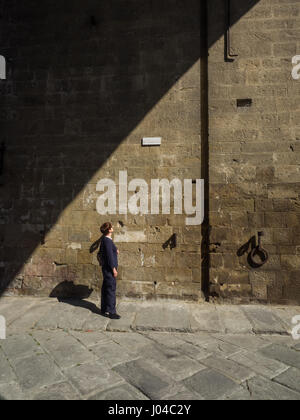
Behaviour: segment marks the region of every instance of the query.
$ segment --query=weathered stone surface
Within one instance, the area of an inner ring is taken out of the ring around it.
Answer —
[[[210,356],[214,353],[211,349],[205,349],[195,345],[189,343],[185,343],[176,346],[175,349],[179,352],[186,355],[191,358],[201,362],[203,358],[204,359]]]
[[[290,334],[295,325],[292,321],[295,316],[299,316],[300,314],[300,310],[299,306],[295,307],[286,306],[284,307],[273,307],[272,310],[276,315],[283,322],[286,327],[287,330]]]
[[[124,348],[117,343],[112,341],[107,343],[99,344],[95,345],[97,346],[90,347],[90,350],[96,355],[99,360],[111,368],[119,364],[125,363],[137,358],[137,356],[132,352],[124,350]]]
[[[250,369],[246,368],[235,362],[232,362],[232,360],[222,358],[213,356],[201,360],[201,363],[206,366],[213,369],[218,371],[223,374],[235,381],[239,383],[243,382],[248,379],[254,376],[254,373]]]
[[[300,394],[300,370],[295,368],[289,368],[289,369],[274,378],[273,380],[278,383],[296,391]]]
[[[256,351],[260,349],[269,345],[269,342],[262,339],[260,336],[256,336],[251,334],[216,334],[217,335],[213,335],[220,340],[233,345],[249,351]]]
[[[64,378],[63,376],[53,361],[45,354],[41,354],[18,359],[12,361],[12,364],[17,376],[18,380],[21,386],[25,390],[29,390],[56,383],[61,382]]]
[[[229,307],[217,305],[216,310],[219,315],[220,322],[224,328],[225,332],[230,334],[233,333],[248,333],[252,331],[252,326],[251,324],[242,311],[239,307],[235,307],[233,306]]]
[[[73,367],[65,370],[64,373],[79,392],[84,396],[86,396],[91,393],[100,392],[110,387],[116,386],[124,383],[124,379],[117,374],[113,371],[109,370],[100,362],[88,363]]]
[[[217,332],[223,332],[224,328],[220,322],[220,317],[218,313],[213,306],[207,305],[196,305],[192,304],[190,310],[193,316],[192,321],[192,331]]]
[[[44,353],[43,349],[39,345],[30,334],[23,333],[25,334],[12,335],[1,341],[0,344],[4,352],[9,359],[15,359],[24,357],[29,356],[33,356],[39,353]]]
[[[248,318],[252,325],[254,332],[262,334],[266,333],[281,334],[285,334],[287,333],[285,324],[267,307],[260,307],[247,305],[241,307],[245,314]]]
[[[7,357],[2,351],[0,348],[0,368],[1,366],[0,375],[0,384],[6,384],[16,379],[15,373],[14,372],[11,366]]]
[[[150,336],[146,333],[137,333],[132,331],[130,334],[126,334],[118,332],[110,332],[109,335],[110,339],[126,348],[130,353],[134,352],[140,354],[138,355],[142,355],[143,348],[151,344],[152,344],[151,336]]]
[[[90,311],[84,308],[78,306],[74,306],[71,304],[60,302],[55,308],[55,313],[50,316],[52,309],[51,309],[37,322],[36,327],[42,329],[46,328],[53,329],[59,328],[64,329],[77,330],[81,330],[84,324],[90,315]]]
[[[62,331],[49,332],[47,331],[37,331],[33,333],[35,339],[53,358],[58,364],[64,368],[74,366],[79,363],[88,362],[96,359],[95,355],[86,348],[73,337],[67,333]]]
[[[300,369],[300,356],[298,351],[297,353],[297,351],[281,345],[276,344],[272,344],[272,345],[260,350],[260,353],[266,357],[277,360],[289,366],[294,367]]]
[[[17,382],[11,381],[13,382],[3,384],[2,385],[0,381],[0,400],[15,400],[13,401],[20,400],[24,400],[28,399],[27,395],[26,395]]]
[[[205,399],[214,400],[219,398],[223,398],[234,391],[240,389],[239,385],[230,379],[223,375],[213,370],[209,369],[204,370],[199,372],[184,381],[186,387],[196,392]]]
[[[131,385],[126,383],[126,384],[118,386],[115,387],[104,391],[89,398],[91,400],[109,400],[113,401],[130,400],[148,400],[148,398],[142,393],[137,389]]]
[[[110,336],[108,337],[104,332],[96,331],[69,331],[70,335],[74,336],[77,340],[85,346],[88,347],[94,346],[98,344],[103,344],[109,342],[111,342]]]
[[[173,349],[160,345],[151,345],[143,348],[143,356],[147,361],[157,368],[163,373],[169,376],[176,381],[180,381],[186,378],[203,369],[204,369],[203,365],[194,360],[193,360],[185,355],[179,353],[176,347]]]
[[[275,400],[273,401],[282,400],[300,400],[300,394],[288,388],[282,386],[274,382],[264,378],[260,377],[255,377],[246,382],[245,386],[248,390],[250,394],[252,399],[257,400]]]
[[[288,368],[285,364],[267,357],[265,357],[258,353],[254,350],[248,351],[239,353],[228,357],[243,366],[247,367],[257,374],[271,379],[275,376],[284,371]]]
[[[18,320],[32,308],[36,302],[36,300],[31,298],[18,299],[10,298],[2,298],[0,302],[0,311],[1,315],[5,317],[6,321],[6,325],[8,326],[14,321]],[[2,308],[4,301],[5,299],[5,304]]]
[[[220,398],[224,400],[243,401],[252,400],[252,398],[248,390],[244,389],[238,389],[228,396],[224,397],[226,398]]]
[[[2,31],[12,57],[22,48],[26,51],[13,68],[7,59],[7,80],[1,84],[2,110],[2,133],[10,153],[5,154],[1,203],[1,255],[0,268],[1,284],[8,294],[28,294],[47,296],[60,282],[79,282],[100,291],[99,271],[94,256],[89,253],[90,246],[99,236],[99,226],[108,218],[96,212],[98,180],[108,178],[118,182],[118,172],[127,168],[129,177],[149,181],[158,178],[198,179],[203,175],[210,198],[208,220],[212,229],[202,251],[202,226],[186,226],[185,215],[169,214],[109,214],[116,227],[115,238],[122,248],[120,272],[125,280],[119,288],[121,296],[173,297],[201,301],[203,288],[208,285],[215,298],[244,303],[253,300],[283,303],[300,303],[299,278],[297,249],[299,242],[299,82],[291,77],[292,59],[297,53],[299,4],[295,1],[283,5],[265,0],[232,4],[232,52],[239,56],[224,61],[224,27],[223,0],[211,0],[208,6],[208,53],[198,47],[202,45],[201,2],[191,0],[188,7],[181,1],[172,6],[172,20],[168,7],[153,7],[151,0],[146,0],[141,8],[130,2],[122,9],[100,4],[101,23],[107,39],[97,29],[97,16],[92,16],[87,25],[88,36],[82,41],[75,28],[72,35],[65,31],[67,21],[79,22],[82,10],[76,3],[70,10],[40,2],[26,7],[12,1],[7,7]],[[250,249],[238,252],[259,229],[264,231],[263,245],[269,253],[269,260],[262,268],[252,267],[247,259]],[[141,148],[141,138],[145,136],[162,136],[162,146],[158,148]],[[202,278],[201,264],[207,260],[209,244],[217,247],[217,254],[211,254],[208,278]],[[176,232],[178,247],[171,250],[161,247]],[[201,57],[208,57],[208,84],[203,76]],[[36,16],[42,16],[42,30],[28,31],[35,23]],[[237,99],[251,99],[251,106],[239,106]],[[95,58],[95,44],[102,49],[102,55]],[[121,76],[119,70],[124,65],[129,71]],[[53,69],[52,62],[61,64]],[[177,252],[184,245],[185,251]]]
[[[159,331],[159,330],[172,331],[191,331],[190,320],[187,312],[182,308],[178,305],[171,304],[167,306],[162,304],[158,305],[155,305],[155,307],[146,308],[142,308],[138,313],[135,320],[134,328],[138,330],[144,330],[151,329]]]
[[[147,397],[151,399],[155,399],[159,398],[162,394],[167,392],[168,388],[172,382],[169,376],[163,373],[158,369],[152,365],[142,360],[137,360],[121,365],[117,366],[113,369],[120,375],[128,382],[142,391]]]
[[[57,401],[68,400],[81,400],[79,393],[67,382],[62,382],[60,383],[43,387],[38,391],[33,394],[33,400],[44,400],[42,401],[49,400]]]
[[[129,314],[125,314],[121,315],[121,319],[119,320],[110,320],[106,328],[107,331],[110,331],[129,332],[134,324],[135,319],[136,317],[136,313],[127,313]]]
[[[43,301],[36,305],[35,304],[30,308],[23,315],[12,322],[9,327],[9,331],[20,332],[27,331],[33,328],[43,316],[47,315],[54,307],[55,303],[48,300],[47,301]]]
[[[192,400],[203,400],[203,399],[200,395],[195,392],[192,391],[182,384],[179,385],[175,386],[174,386],[166,393],[162,399],[163,400],[177,401]]]
[[[257,336],[252,333],[234,334],[199,332],[192,333],[159,331],[150,330],[137,332],[109,332],[98,322],[99,330],[85,329],[83,325],[80,331],[70,329],[63,331],[59,327],[49,329],[35,326],[32,329],[26,320],[24,327],[30,329],[20,334],[16,328],[9,333],[7,339],[0,341],[0,398],[13,399],[104,399],[114,398],[171,400],[202,399],[256,399],[256,391],[260,398],[274,398],[279,386],[283,388],[283,395],[297,389],[299,352],[291,336],[270,334]],[[73,315],[78,317],[78,323],[87,322],[82,309],[88,312],[87,308],[65,305],[65,308],[72,308]],[[151,308],[155,311],[161,304],[146,302],[134,304],[134,310],[138,312]],[[58,301],[52,301],[53,310],[49,312],[49,325],[57,325],[56,306],[62,307]],[[26,313],[26,317],[36,314],[35,307],[39,308],[43,299],[36,299],[34,304]],[[190,316],[190,305],[181,303],[180,308]],[[206,310],[210,308],[212,314],[216,312],[216,305],[204,305]],[[267,382],[265,391],[262,377],[273,380],[271,384]],[[231,305],[225,305],[229,312],[228,320],[232,319]],[[89,311],[98,320],[107,319]],[[94,303],[86,301],[87,306],[92,310]],[[258,383],[251,383],[254,374],[258,379]],[[173,301],[170,313],[174,311]],[[128,313],[133,314],[129,306]],[[50,322],[53,316],[55,323]],[[21,298],[24,303],[27,298]]]
[[[90,331],[88,330],[97,331],[105,331],[109,322],[109,319],[100,315],[92,313],[89,313],[82,324],[81,329],[84,331]]]
[[[200,348],[204,349],[207,353],[210,353],[216,355],[220,355],[221,357],[228,356],[241,352],[241,348],[235,345],[227,343],[223,341],[215,339],[211,339],[209,342],[205,343],[199,344]]]

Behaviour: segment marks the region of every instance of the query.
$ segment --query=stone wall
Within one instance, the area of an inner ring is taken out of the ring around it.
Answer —
[[[210,48],[209,63],[209,84],[210,204],[211,244],[212,252],[210,256],[210,291],[217,296],[238,301],[253,299],[271,302],[300,303],[300,170],[300,81],[292,78],[292,57],[300,53],[300,2],[291,0],[262,0],[237,21],[242,1],[231,1],[231,17],[232,21],[231,38],[232,53],[237,54],[232,62],[224,62],[224,37],[218,39]],[[269,254],[269,261],[260,268],[249,266],[248,255],[252,248],[242,247],[251,237],[256,236],[258,231],[263,231],[262,244]],[[224,9],[222,0],[213,0],[209,2],[210,37],[224,25]],[[252,106],[237,107],[237,99],[252,99]]]
[[[300,53],[300,2],[290,0],[231,0],[231,49],[237,56],[226,62],[224,30],[226,21],[225,0],[208,0],[208,40],[203,23],[206,1],[97,0],[35,1],[0,0],[0,52],[7,60],[7,80],[0,80],[0,108],[1,140],[5,141],[4,171],[0,181],[0,273],[1,291],[7,294],[56,295],[98,295],[102,278],[95,253],[90,254],[90,246],[100,237],[99,226],[110,219],[115,227],[115,241],[120,250],[118,294],[124,296],[154,298],[161,297],[201,300],[207,291],[213,297],[239,303],[251,301],[290,303],[300,303],[299,150],[300,82],[291,78],[292,57]],[[205,201],[206,217],[203,226],[186,226],[185,215],[98,215],[96,182],[107,177],[118,183],[119,171],[127,171],[129,180],[140,177],[150,185],[151,179],[205,179],[209,200]],[[248,253],[257,244],[257,231],[265,232],[261,242],[269,255],[268,262],[259,268],[251,266]],[[142,137],[162,137],[162,147],[141,148]],[[164,246],[175,233],[177,237],[177,247]],[[209,54],[207,61],[206,41]]]
[[[1,2],[1,54],[7,58],[7,80],[1,82],[1,139],[6,142],[5,165],[1,188],[0,255],[1,285],[6,294],[67,295],[98,293],[103,278],[95,254],[90,254],[90,246],[100,237],[99,226],[110,219],[115,227],[115,241],[120,250],[118,292],[121,296],[171,297],[197,300],[202,298],[200,264],[201,226],[185,226],[185,215],[99,215],[95,209],[99,194],[96,190],[97,182],[106,177],[118,182],[120,171],[128,171],[128,180],[143,178],[150,186],[151,179],[201,178],[200,108],[200,64],[199,59],[200,9],[198,0],[190,0],[188,9],[183,1],[117,0],[100,2],[96,0],[39,1],[31,0],[24,3],[10,0]],[[141,148],[141,139],[145,137],[162,136],[162,147]],[[177,248],[162,246],[177,233]]]

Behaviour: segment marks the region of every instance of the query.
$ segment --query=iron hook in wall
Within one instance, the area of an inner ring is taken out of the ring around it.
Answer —
[[[264,232],[258,232],[258,245],[254,248],[252,250],[248,257],[249,263],[253,268],[258,268],[262,266],[267,262],[269,258],[268,254],[266,250],[262,248],[261,243],[261,237],[264,236]]]

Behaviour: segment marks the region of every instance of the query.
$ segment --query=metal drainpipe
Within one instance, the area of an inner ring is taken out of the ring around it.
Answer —
[[[201,227],[201,234],[202,238],[201,247],[201,283],[202,291],[207,301],[209,297],[209,267],[210,257],[209,253],[210,235],[209,204],[209,108],[208,73],[208,57],[209,53],[208,38],[208,0],[200,0],[201,9],[200,26],[200,75],[201,73],[200,86],[201,92],[200,96],[201,106],[200,105],[201,113],[200,117],[201,125],[201,177],[204,181],[205,188],[204,197],[205,202],[204,213],[204,221]]]

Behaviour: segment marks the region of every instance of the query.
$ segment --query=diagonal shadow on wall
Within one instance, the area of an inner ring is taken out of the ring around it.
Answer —
[[[201,58],[204,60],[201,88],[206,90],[205,60],[207,56],[205,25],[206,2],[197,0],[112,0],[108,1],[90,0],[65,0],[61,2],[29,0],[25,2],[2,0],[0,4],[1,18],[1,54],[7,58],[7,80],[0,82],[1,101],[0,108],[1,138],[6,144],[3,184],[0,188],[1,213],[0,238],[0,272],[1,294],[6,289],[41,242],[43,236],[52,229],[61,213],[75,198],[93,176],[128,135],[183,74]],[[215,20],[209,23],[208,47],[225,34],[225,0],[209,0],[210,10],[215,10]],[[250,10],[259,0],[234,0],[232,7],[232,25]],[[204,154],[208,154],[207,131],[207,113],[202,105],[202,141]],[[204,166],[202,173],[208,184],[208,169]]]

